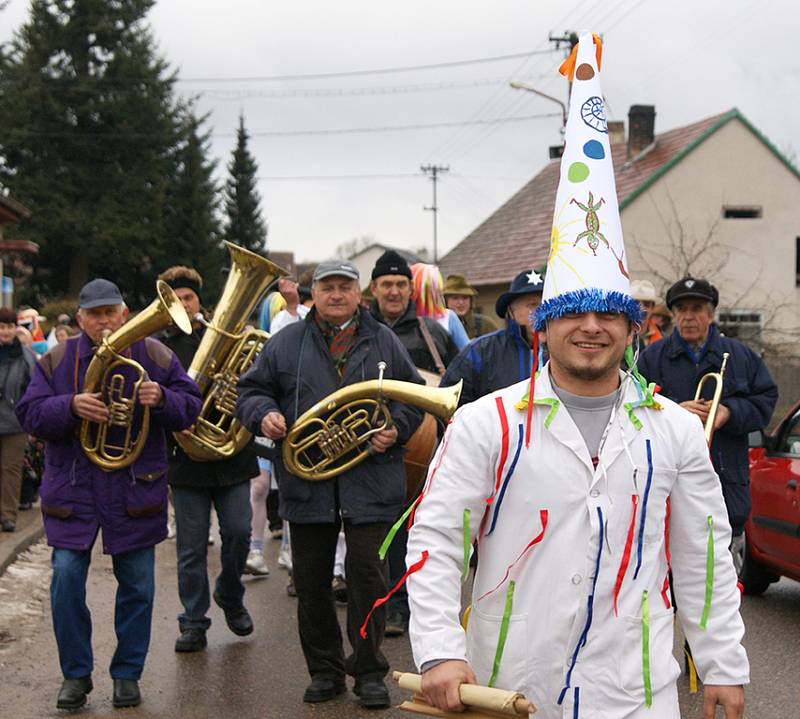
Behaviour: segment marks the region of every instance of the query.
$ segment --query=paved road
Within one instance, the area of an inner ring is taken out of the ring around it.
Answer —
[[[299,699],[308,680],[296,635],[295,602],[285,594],[286,576],[276,565],[278,542],[271,542],[267,550],[273,574],[265,579],[248,578],[246,602],[254,617],[257,631],[250,637],[240,640],[227,630],[220,609],[212,607],[208,650],[194,655],[176,655],[173,650],[179,607],[175,585],[175,553],[172,541],[158,547],[156,608],[151,650],[141,685],[144,702],[138,709],[124,710],[124,718],[173,717],[242,719],[257,718],[339,719],[346,717],[404,716],[394,709],[381,714],[360,709],[351,693],[323,705],[304,705]],[[30,549],[0,580],[0,716],[23,719],[64,715],[54,709],[60,677],[51,627],[47,593],[49,551],[41,544]],[[800,665],[800,584],[783,579],[760,598],[746,598],[743,611],[748,628],[746,643],[751,659],[753,684],[748,690],[748,718],[781,719],[800,716],[800,694],[797,676]],[[114,582],[109,559],[96,552],[89,578],[89,593],[95,631],[95,687],[83,716],[121,716],[110,703],[111,683],[106,671],[114,645],[112,617]],[[384,646],[393,668],[407,670],[413,667],[406,639],[387,640]],[[681,688],[683,717],[701,717],[700,701]],[[392,698],[399,703],[402,695],[392,686]],[[216,566],[217,547],[211,547],[212,565]]]

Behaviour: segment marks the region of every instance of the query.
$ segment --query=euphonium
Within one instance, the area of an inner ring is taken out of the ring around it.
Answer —
[[[724,352],[719,373],[708,373],[703,376],[698,384],[694,398],[695,401],[700,400],[703,386],[708,381],[715,381],[714,393],[706,422],[704,428],[705,437],[708,445],[710,446],[714,431],[714,424],[721,398],[723,389],[723,378],[729,354]]]
[[[100,392],[109,409],[109,419],[101,425],[84,419],[81,425],[80,440],[83,450],[92,462],[107,471],[121,469],[133,463],[141,452],[147,439],[149,428],[149,407],[141,406],[140,432],[133,436],[134,415],[140,385],[149,378],[141,363],[123,356],[125,349],[135,342],[162,330],[174,322],[185,333],[191,332],[191,323],[180,301],[170,287],[164,281],[157,281],[158,297],[146,308],[114,332],[105,331],[102,340],[90,362],[84,378],[83,391],[91,393]],[[131,367],[138,376],[128,393],[125,374],[114,371],[122,366]],[[120,440],[110,438],[109,431],[114,429],[122,435]]]
[[[251,435],[235,417],[238,380],[254,361],[269,336],[261,330],[242,331],[248,318],[269,285],[277,279],[289,275],[284,269],[256,254],[229,242],[225,242],[231,257],[231,269],[210,323],[197,316],[207,328],[187,373],[198,385],[203,397],[203,403],[200,414],[191,433],[174,433],[175,441],[191,459],[198,461],[218,461],[234,456],[247,444]]]
[[[447,388],[435,388],[397,380],[383,380],[384,363],[379,363],[379,379],[364,381],[343,387],[317,403],[297,419],[282,444],[282,457],[286,469],[293,474],[306,480],[325,480],[343,473],[367,458],[370,453],[370,440],[372,436],[393,426],[387,401],[396,401],[418,407],[444,420],[449,418],[456,410],[463,382]]]

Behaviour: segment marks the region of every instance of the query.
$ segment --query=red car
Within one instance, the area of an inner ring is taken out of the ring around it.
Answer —
[[[746,594],[762,594],[770,584],[784,576],[800,581],[800,470],[800,402],[798,402],[772,433],[761,435],[760,441],[752,442],[749,457],[752,511],[745,528],[746,541],[738,558],[740,580]]]

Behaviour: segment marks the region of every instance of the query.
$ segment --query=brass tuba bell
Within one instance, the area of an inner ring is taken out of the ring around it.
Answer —
[[[231,259],[231,269],[210,323],[198,315],[196,319],[202,322],[207,328],[187,373],[197,384],[203,397],[203,404],[198,418],[191,433],[173,433],[175,441],[190,458],[196,461],[218,461],[234,456],[248,443],[251,435],[235,417],[238,380],[256,358],[268,337],[267,333],[260,330],[242,331],[247,319],[271,283],[290,274],[281,267],[250,251],[226,241]]]
[[[143,405],[139,432],[134,436],[134,414],[141,384],[149,378],[141,364],[123,355],[124,350],[137,341],[160,331],[174,323],[185,333],[191,333],[191,322],[181,302],[170,287],[164,281],[157,281],[158,297],[147,307],[113,333],[106,331],[89,364],[84,378],[83,391],[91,393],[100,392],[108,405],[109,419],[100,424],[86,420],[81,421],[80,440],[83,451],[92,462],[108,472],[129,466],[138,458],[147,439],[149,428],[149,407]],[[131,367],[138,377],[129,388],[125,375],[117,370],[125,366]],[[121,432],[122,438],[111,441],[110,431]]]
[[[708,373],[703,376],[698,384],[694,398],[695,401],[700,400],[702,390],[706,382],[714,382],[714,391],[710,406],[708,415],[704,427],[704,432],[707,443],[710,446],[713,437],[715,421],[721,399],[723,388],[723,379],[729,354],[727,352],[723,354],[720,370],[718,373]]]
[[[393,425],[387,401],[396,401],[418,407],[444,420],[448,419],[457,409],[463,381],[450,387],[435,388],[404,381],[383,379],[384,362],[379,364],[379,378],[348,385],[336,391],[317,403],[297,419],[282,444],[282,456],[285,467],[290,473],[307,480],[325,480],[341,474],[366,459],[370,453],[370,438]]]

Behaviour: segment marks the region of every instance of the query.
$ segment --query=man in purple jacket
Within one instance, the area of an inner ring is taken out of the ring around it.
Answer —
[[[46,536],[53,549],[52,562],[51,601],[54,629],[64,681],[56,702],[59,709],[76,709],[84,705],[92,686],[91,618],[84,595],[92,548],[100,528],[103,534],[103,551],[112,556],[114,574],[118,583],[114,621],[118,644],[110,665],[114,707],[137,706],[141,700],[138,686],[149,644],[154,593],[154,545],[166,538],[167,496],[166,431],[177,431],[189,427],[199,414],[201,403],[198,387],[188,378],[174,354],[157,340],[149,338],[133,343],[125,353],[144,367],[149,378],[141,384],[138,403],[150,407],[150,430],[138,460],[122,470],[104,471],[86,458],[77,436],[83,419],[100,423],[108,420],[108,409],[99,395],[82,391],[85,373],[105,329],[113,332],[125,323],[128,313],[117,286],[107,280],[95,279],[82,288],[77,319],[83,333],[51,349],[38,363],[26,392],[15,408],[24,431],[46,440],[45,469],[40,491]]]

